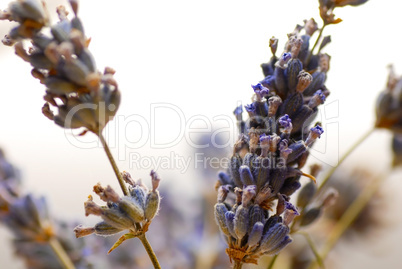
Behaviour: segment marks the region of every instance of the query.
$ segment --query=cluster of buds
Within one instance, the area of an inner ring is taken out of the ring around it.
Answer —
[[[311,127],[319,105],[323,104],[329,93],[324,84],[329,66],[330,55],[320,53],[313,55],[309,46],[310,38],[318,28],[316,22],[312,19],[305,22],[305,26],[297,26],[293,33],[289,34],[289,38],[280,57],[276,56],[278,40],[271,37],[270,45],[273,56],[269,62],[261,65],[265,78],[259,83],[252,87],[254,91],[253,102],[245,107],[250,119],[243,121],[241,107],[237,107],[234,112],[238,121],[240,136],[234,148],[227,173],[221,172],[217,183],[218,201],[215,207],[216,220],[228,244],[227,255],[237,263],[256,263],[261,255],[275,255],[291,242],[289,225],[299,213],[297,208],[290,203],[290,196],[301,186],[300,181],[301,176],[307,176],[315,182],[314,177],[301,171],[306,162],[310,148],[323,133],[323,129],[318,122]],[[320,51],[330,40],[325,37],[320,44]]]
[[[159,185],[160,179],[154,171],[151,171],[152,189],[150,190],[143,184],[141,180],[134,182],[130,174],[126,172],[122,172],[122,176],[124,180],[128,185],[129,189],[129,195],[121,197],[109,186],[105,188],[98,184],[94,186],[94,192],[108,205],[104,206],[98,206],[90,195],[88,201],[84,203],[86,216],[93,215],[99,216],[104,220],[98,223],[93,227],[84,227],[81,225],[77,226],[74,230],[77,238],[89,235],[94,233],[101,236],[109,236],[127,230],[129,231],[121,237],[109,251],[109,253],[121,244],[124,240],[142,235],[147,231],[152,220],[158,212],[160,203],[160,195],[157,189]]]
[[[393,166],[402,165],[402,78],[397,76],[394,71],[393,66],[390,66],[390,69],[386,86],[386,89],[382,91],[377,99],[376,110],[376,119],[375,128],[384,128],[392,131],[393,135],[392,148],[394,156],[393,162]]]
[[[81,20],[77,17],[78,5],[76,0],[69,0],[75,16],[69,21],[68,12],[64,6],[58,6],[57,11],[60,21],[51,26],[44,3],[37,0],[19,0],[10,3],[8,9],[0,14],[0,19],[14,21],[18,23],[2,41],[6,45],[14,45],[16,54],[32,65],[32,76],[36,78],[47,88],[44,98],[46,102],[42,109],[45,116],[52,120],[58,125],[65,128],[82,128],[98,134],[114,116],[117,111],[120,101],[120,94],[117,83],[113,77],[115,70],[106,67],[103,73],[97,71],[93,57],[88,48],[90,40],[85,37],[84,30]],[[24,48],[24,43],[27,39],[32,44],[28,49]],[[51,106],[58,112],[51,111]]]

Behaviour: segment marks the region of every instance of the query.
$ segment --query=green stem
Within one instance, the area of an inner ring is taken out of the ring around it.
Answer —
[[[233,269],[241,269],[243,264],[241,261],[239,261],[235,260],[234,262]]]
[[[157,258],[149,242],[146,237],[145,233],[142,234],[138,236],[138,237],[142,243],[145,249],[146,250],[149,257],[152,262],[153,265],[155,269],[161,269],[161,267]]]
[[[326,26],[326,24],[324,24],[320,30],[319,34],[309,54],[307,59],[306,63],[310,63],[308,62],[310,61],[313,54],[314,50],[318,44],[319,40],[320,40],[323,33],[323,31]]]
[[[325,266],[323,262],[323,260],[318,251],[311,237],[308,233],[302,232],[297,232],[302,235],[306,238],[306,239],[315,257],[318,264],[321,268],[325,268]]]
[[[322,181],[317,191],[318,194],[323,188],[326,184],[332,175],[335,171],[351,153],[364,141],[372,134],[375,129],[374,127],[368,131],[349,148],[347,152],[346,151],[340,159],[339,158],[338,164],[330,169],[325,176]]]
[[[123,179],[115,161],[111,152],[105,139],[101,132],[95,134],[99,135],[98,136],[102,144],[108,158],[110,162],[118,180],[120,186],[122,190],[124,195],[128,197],[129,193]]]
[[[75,267],[69,256],[67,254],[64,249],[61,245],[57,238],[53,237],[51,237],[48,242],[51,247],[55,253],[62,265],[65,269],[75,269]]]
[[[279,254],[276,255],[272,258],[270,263],[267,269],[273,269],[275,263]]]

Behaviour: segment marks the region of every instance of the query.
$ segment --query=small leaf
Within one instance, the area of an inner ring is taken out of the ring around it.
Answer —
[[[136,235],[131,233],[127,233],[127,234],[122,235],[115,243],[110,250],[109,250],[107,254],[109,254],[127,239],[135,238],[136,236]]]

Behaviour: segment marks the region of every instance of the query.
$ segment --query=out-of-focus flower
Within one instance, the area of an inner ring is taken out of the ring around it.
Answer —
[[[85,258],[85,254],[81,252],[83,246],[72,241],[68,236],[68,232],[62,231],[67,225],[52,221],[49,215],[46,201],[44,197],[36,198],[31,194],[22,195],[21,191],[20,180],[18,170],[11,164],[7,160],[2,150],[0,148],[0,223],[4,224],[13,234],[13,245],[17,256],[23,259],[27,267],[32,269],[47,268],[63,268],[53,249],[49,246],[49,241],[55,238],[60,242],[63,248],[77,268],[88,268],[88,264]]]
[[[345,212],[353,202],[361,193],[365,183],[372,181],[373,173],[364,169],[360,169],[354,168],[354,170],[347,172],[344,170],[337,172],[331,177],[329,182],[328,187],[336,189],[338,191],[341,198],[332,206],[327,209],[324,214],[325,218],[331,220],[335,223],[342,217]],[[370,201],[358,215],[351,225],[349,226],[347,231],[352,231],[363,236],[368,236],[373,229],[377,229],[385,223],[380,216],[382,211],[386,210],[383,203],[385,196],[381,195],[381,193],[377,192]]]
[[[77,16],[78,5],[76,1],[70,1],[74,14],[72,20],[68,19],[68,12],[63,6],[59,6],[57,10],[60,21],[54,25],[50,25],[46,10],[40,1],[34,0],[18,0],[10,3],[8,9],[0,14],[0,19],[7,19],[18,23],[3,40],[4,45],[14,45],[16,54],[33,66],[32,75],[47,87],[46,94],[44,98],[46,102],[42,110],[45,116],[52,120],[58,125],[65,128],[82,128],[98,134],[116,114],[120,101],[120,94],[117,83],[113,77],[115,71],[107,67],[103,73],[97,71],[94,59],[88,49],[89,41],[85,36],[82,22]],[[27,49],[23,45],[27,39],[33,45]],[[52,112],[51,107],[55,108],[58,113]]]
[[[127,230],[129,232],[122,236],[109,251],[110,252],[120,245],[124,240],[138,236],[146,232],[152,220],[158,212],[160,203],[160,197],[158,189],[160,179],[154,171],[151,171],[152,185],[151,191],[139,180],[136,184],[132,179],[130,174],[126,172],[122,172],[122,177],[129,186],[129,195],[121,197],[109,186],[105,188],[98,184],[94,186],[94,191],[103,201],[107,203],[107,206],[100,206],[96,204],[91,195],[85,205],[85,216],[92,215],[100,216],[104,221],[98,223],[93,227],[84,227],[80,225],[74,229],[77,238],[85,236],[94,233],[101,236],[107,236]]]
[[[402,135],[400,134],[394,134],[392,142],[393,160],[392,165],[395,166],[393,167],[402,165]]]
[[[399,77],[397,77],[392,66],[390,68],[387,84],[385,90],[381,92],[377,100],[376,109],[376,120],[375,127],[380,128],[385,128],[390,130],[396,133],[402,133],[402,79]]]
[[[336,24],[342,21],[340,18],[335,19],[335,15],[333,14],[333,10],[337,7],[343,7],[348,5],[353,6],[357,6],[365,3],[369,0],[319,0],[320,7],[320,15],[325,25],[332,24]]]

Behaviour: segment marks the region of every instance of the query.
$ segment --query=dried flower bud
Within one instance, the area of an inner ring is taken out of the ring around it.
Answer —
[[[99,182],[98,184],[93,187],[93,190],[101,199],[102,200],[106,202],[112,202],[117,203],[120,199],[119,195],[108,185],[106,188],[106,189],[101,186]]]
[[[289,226],[289,225],[293,220],[296,216],[300,215],[300,214],[295,206],[289,202],[285,202],[285,205],[286,209],[284,214],[283,221],[284,225]]]
[[[305,226],[309,225],[317,219],[322,213],[322,208],[312,208],[303,212],[302,216],[301,214],[300,226]]]
[[[305,96],[309,96],[313,95],[316,91],[322,88],[326,79],[326,74],[323,72],[317,71],[312,74],[313,80],[309,85],[304,91],[303,93]]]
[[[237,155],[235,155],[231,157],[229,164],[229,170],[231,174],[231,176],[236,186],[241,187],[243,186],[243,183],[242,183],[239,170],[242,163],[242,162],[241,158]]]
[[[279,59],[277,63],[275,65],[277,68],[284,69],[286,68],[288,62],[292,57],[291,53],[284,53]]]
[[[307,150],[307,147],[304,141],[297,141],[297,142],[290,145],[289,148],[290,149],[293,151],[288,155],[287,162],[288,163],[295,161],[297,158]]]
[[[262,222],[256,222],[253,226],[251,231],[249,235],[247,245],[248,243],[249,248],[251,248],[257,245],[261,239],[262,238],[263,230],[264,226]]]
[[[160,178],[159,177],[155,171],[151,170],[151,173],[150,173],[152,180],[152,191],[154,192],[156,191],[158,187],[160,182]]]
[[[269,108],[268,109],[268,116],[271,117],[275,116],[276,113],[278,108],[282,103],[282,102],[281,98],[277,96],[273,96],[268,99]]]
[[[130,215],[126,215],[127,212],[123,213],[119,209],[111,208],[102,208],[102,214],[101,216],[104,221],[114,227],[122,230],[129,229],[133,227],[133,220]]]
[[[220,180],[221,185],[227,185],[231,184],[232,180],[231,180],[229,175],[227,173],[223,172],[219,172],[218,176],[219,178],[219,182]]]
[[[226,225],[230,235],[234,238],[237,238],[237,236],[234,230],[234,223],[235,213],[231,211],[228,211],[225,213]]]
[[[292,45],[291,50],[292,58],[294,59],[298,57],[299,53],[300,50],[303,43],[303,41],[300,37],[296,37],[298,38],[293,39],[291,45]]]
[[[239,171],[242,183],[246,186],[249,185],[255,185],[255,181],[253,177],[249,167],[246,165],[242,165],[241,167],[240,165]]]
[[[402,136],[399,134],[394,134],[392,141],[393,163],[392,161],[393,168],[399,165],[402,165]]]
[[[217,202],[219,203],[223,203],[226,199],[227,196],[229,192],[229,189],[230,185],[222,185],[224,186],[220,186],[218,190],[218,195]]]
[[[277,215],[281,215],[285,210],[285,203],[286,201],[284,196],[280,194],[277,195],[278,201],[276,209],[276,213]]]
[[[129,218],[134,222],[140,222],[144,220],[144,210],[143,205],[139,204],[137,199],[133,199],[132,197],[124,196],[118,204],[118,205],[122,212],[126,213]]]
[[[298,75],[298,81],[296,89],[296,91],[302,93],[310,84],[313,80],[313,78],[309,73],[302,70]]]
[[[93,227],[83,227],[82,225],[78,225],[78,226],[73,229],[75,230],[73,230],[76,236],[76,238],[80,238],[94,233],[95,232],[95,228]]]
[[[320,45],[319,50],[320,51],[328,44],[331,42],[331,36],[325,36],[322,41]]]
[[[273,55],[275,55],[277,50],[278,43],[278,39],[274,37],[272,37],[269,41],[269,46],[271,49],[272,56]]]
[[[125,171],[121,172],[122,177],[124,181],[128,184],[133,187],[135,186],[135,183],[130,174],[131,173],[129,173]]]
[[[94,231],[96,235],[105,236],[107,236],[115,234],[121,232],[122,230],[115,227],[103,221],[98,223],[94,226]]]
[[[312,200],[317,190],[317,187],[315,183],[312,181],[303,186],[304,187],[300,190],[297,201],[297,205],[302,208],[306,207]]]
[[[330,61],[331,57],[327,54],[320,54],[319,57],[319,64],[321,72],[325,72],[324,73],[328,72],[328,71],[330,67]]]
[[[311,36],[317,31],[318,27],[318,26],[314,19],[312,18],[308,20],[304,20],[305,26],[304,24],[304,28],[305,30],[307,35]]]
[[[14,1],[9,4],[9,10],[13,19],[18,22],[23,23],[27,20],[31,20],[38,24],[33,24],[34,27],[38,29],[45,25],[48,19],[42,5],[41,1],[31,0],[22,0],[18,1]]]
[[[244,205],[240,205],[237,209],[235,214],[234,223],[234,231],[237,236],[238,239],[241,239],[246,235],[249,228],[249,217],[248,219],[249,214],[249,210],[248,208],[243,206]]]
[[[256,193],[256,186],[254,185],[249,185],[243,189],[242,199],[242,203],[243,207],[248,207],[250,203],[251,200],[255,197]]]
[[[318,90],[312,97],[309,102],[308,105],[309,107],[313,109],[319,105],[324,103],[326,99],[326,97],[322,90]]]
[[[329,188],[326,192],[323,197],[322,205],[325,209],[326,208],[334,204],[338,198],[339,194],[337,190],[333,188]]]
[[[287,66],[287,70],[286,68],[285,74],[287,78],[287,83],[290,90],[290,92],[295,92],[298,84],[299,82],[299,74],[303,69],[303,65],[301,61],[297,58],[293,58],[288,62]]]
[[[93,215],[100,216],[102,213],[102,208],[94,202],[93,201],[92,196],[89,196],[87,201],[84,204],[85,211],[85,215],[88,216],[92,214]]]
[[[145,219],[148,219],[146,220],[151,221],[155,216],[158,213],[160,205],[160,197],[159,192],[154,190],[154,191],[148,193],[145,203]]]
[[[282,246],[283,244],[281,243],[289,241],[288,240],[289,228],[281,223],[277,223],[267,231],[263,237],[261,241],[260,246],[262,252],[272,252],[272,251],[277,249],[278,246]],[[288,243],[286,243],[281,249],[285,247]]]
[[[228,228],[226,224],[226,220],[225,213],[229,211],[227,210],[226,206],[222,203],[218,203],[215,205],[215,209],[214,211],[215,215],[215,219],[221,230],[224,234],[230,236],[230,234]]]

